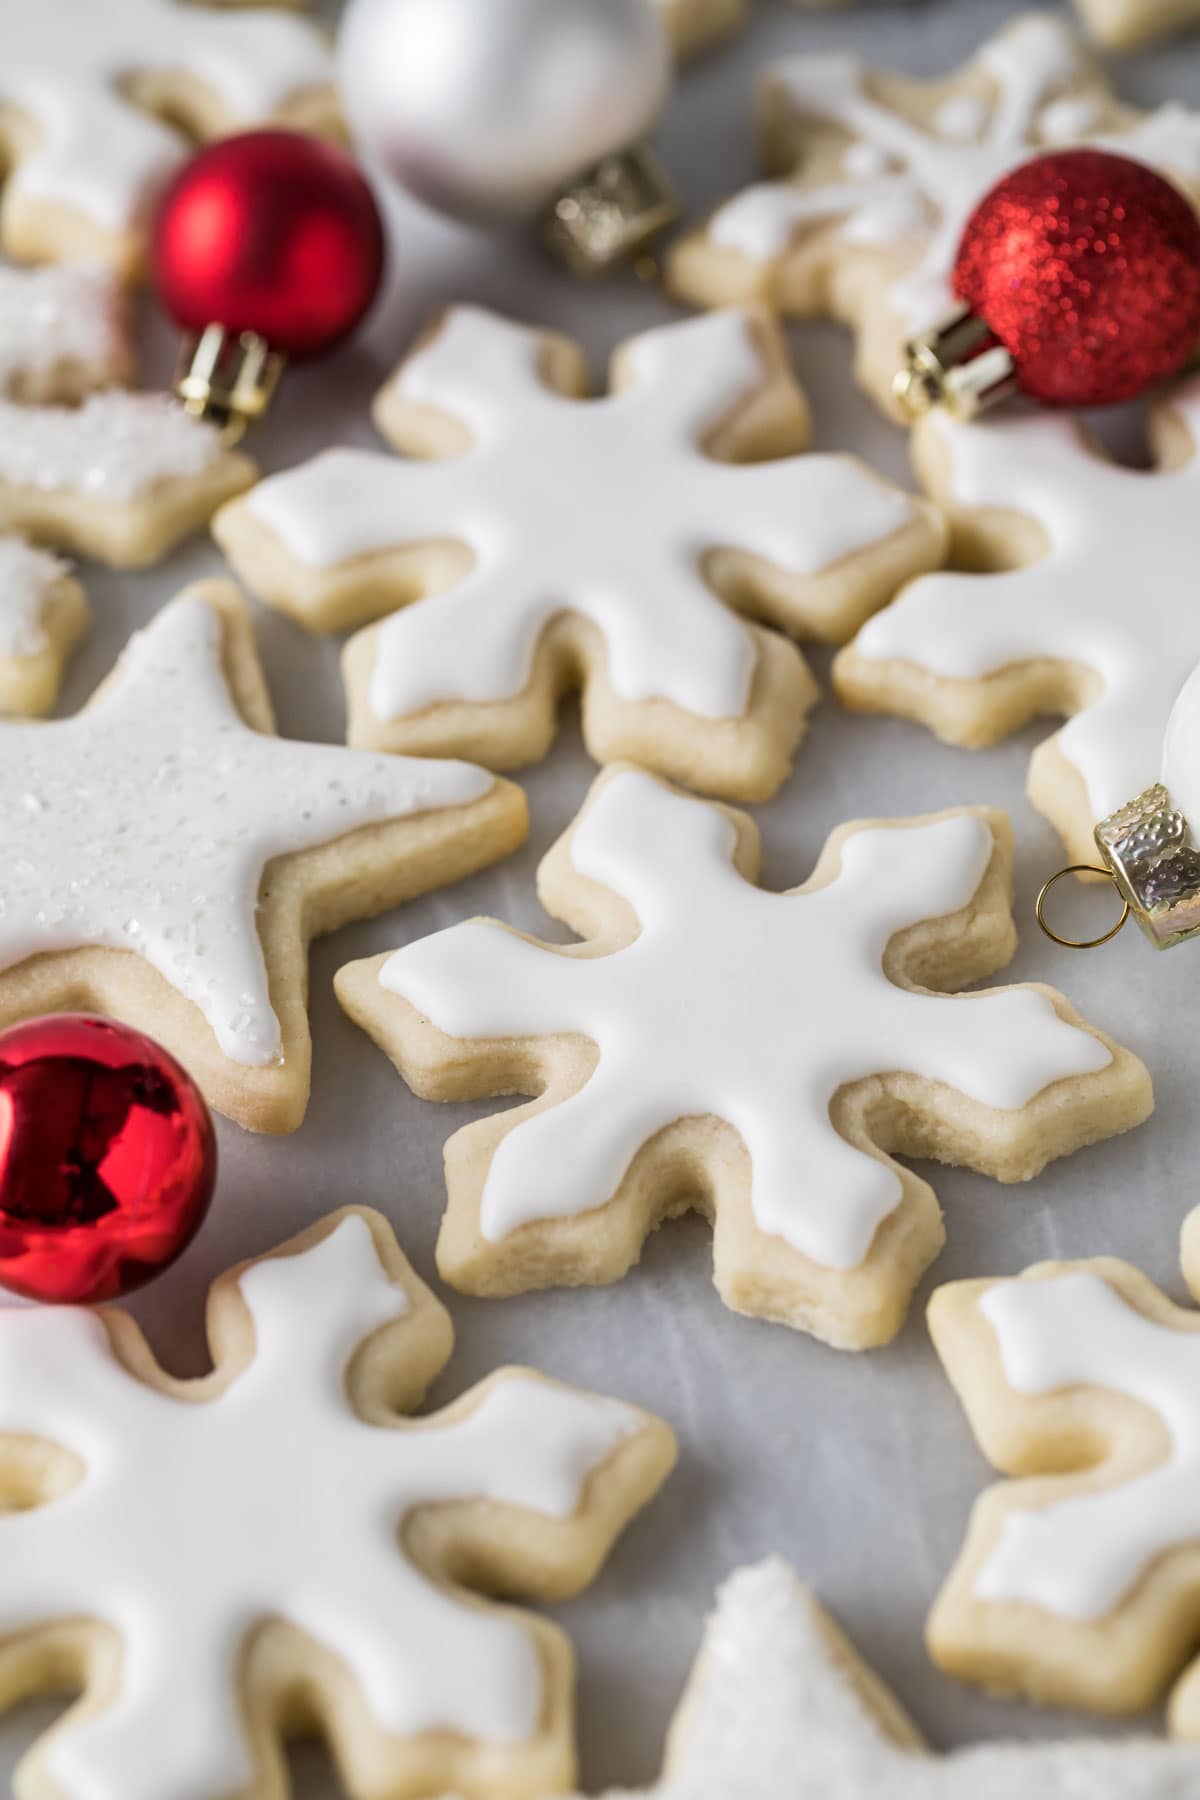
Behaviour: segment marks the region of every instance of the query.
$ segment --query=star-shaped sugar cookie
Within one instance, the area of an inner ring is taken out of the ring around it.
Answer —
[[[38,0],[30,6],[13,1],[0,9],[0,146],[8,166],[0,214],[0,243],[22,261],[99,260],[128,276],[140,272],[150,211],[167,181],[189,153],[188,137],[205,139],[272,122],[332,131],[337,119],[327,43],[315,25],[265,6],[233,12],[190,0]]]
[[[1120,1741],[1074,1740],[988,1742],[941,1754],[927,1748],[913,1722],[810,1591],[781,1557],[737,1570],[721,1588],[697,1660],[670,1731],[663,1777],[652,1788],[605,1795],[605,1800],[973,1800],[1189,1800],[1200,1791],[1200,1752],[1146,1738]]]
[[[521,791],[470,765],[394,758],[277,739],[245,608],[232,585],[214,583],[187,591],[133,638],[113,673],[81,715],[52,723],[0,723],[0,1027],[43,1012],[83,1006],[111,1014],[150,1032],[192,1069],[214,1107],[253,1129],[287,1132],[300,1122],[307,1102],[310,1054],[306,1009],[306,951],[309,938],[483,867],[521,842],[527,825]]]

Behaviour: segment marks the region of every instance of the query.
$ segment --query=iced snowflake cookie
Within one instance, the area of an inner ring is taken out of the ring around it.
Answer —
[[[939,1755],[926,1750],[917,1728],[825,1610],[784,1561],[773,1558],[737,1571],[722,1585],[698,1658],[670,1732],[663,1783],[624,1800],[846,1800],[879,1795],[891,1800],[1157,1800],[1187,1800],[1200,1791],[1200,1753],[1148,1740],[986,1743]]]
[[[25,269],[0,265],[0,396],[25,403],[77,402],[89,393],[127,381],[132,371],[132,355],[127,334],[122,291],[113,273],[103,266],[66,264],[55,267]]]
[[[303,1116],[309,1087],[306,951],[309,938],[485,867],[524,839],[527,815],[520,790],[470,765],[397,759],[278,739],[245,608],[232,585],[210,582],[179,597],[134,639],[86,711],[62,723],[0,724],[0,1026],[49,1011],[84,1005],[150,1031],[188,1066],[216,1108],[254,1130],[291,1131]]]
[[[262,483],[218,515],[213,530],[241,576],[268,601],[319,630],[391,615],[352,638],[345,655],[351,743],[404,752],[463,755],[505,769],[546,754],[564,689],[582,687],[584,739],[599,762],[631,758],[708,792],[763,799],[784,779],[816,687],[796,647],[743,613],[804,636],[840,643],[912,573],[941,561],[944,528],[929,509],[845,455],[801,454],[810,424],[778,331],[763,313],[728,312],[644,332],[617,354],[610,397],[585,403],[586,365],[574,344],[472,307],[453,308],[383,389],[375,411],[381,430],[408,461],[363,450],[337,449]]]
[[[49,711],[57,695],[63,664],[87,625],[89,610],[83,590],[61,560],[16,538],[0,536],[0,715],[36,715]]]
[[[1041,147],[1097,137],[1200,186],[1200,117],[1172,104],[1146,117],[1117,102],[1077,37],[1049,15],[1031,14],[1009,24],[954,75],[929,83],[872,71],[853,56],[806,55],[774,66],[762,87],[761,125],[766,161],[782,178],[754,185],[717,210],[703,230],[682,240],[669,262],[670,282],[685,299],[709,305],[765,298],[790,313],[835,315],[856,329],[859,380],[887,411],[901,416],[892,388],[905,337],[937,322],[953,305],[948,280],[959,237],[973,207],[996,180]]]
[[[933,1339],[987,1458],[1011,1478],[977,1501],[965,1547],[931,1615],[928,1634],[932,1654],[945,1669],[993,1689],[1108,1712],[1131,1711],[1151,1704],[1182,1669],[1190,1665],[1171,1702],[1172,1726],[1179,1736],[1200,1739],[1200,1663],[1195,1662],[1197,1606],[1195,1573],[1200,1555],[1200,1315],[1172,1303],[1140,1270],[1115,1258],[1040,1264],[1016,1279],[955,1282],[935,1292],[929,1309]],[[1200,1209],[1184,1222],[1182,1268],[1192,1295],[1200,1299]]]
[[[33,1747],[16,1780],[32,1800],[282,1800],[290,1790],[280,1742],[315,1725],[329,1742],[349,1795],[407,1800],[452,1790],[466,1799],[557,1794],[572,1783],[572,1657],[566,1638],[551,1623],[481,1602],[470,1589],[556,1600],[587,1585],[627,1522],[657,1491],[675,1457],[671,1431],[651,1415],[516,1368],[502,1370],[434,1416],[406,1421],[451,1354],[450,1316],[413,1273],[382,1218],[350,1209],[215,1284],[208,1314],[215,1373],[189,1383],[164,1374],[130,1317],[63,1307],[0,1312],[0,1473],[21,1509],[0,1514],[0,1627],[5,1633],[0,1702],[77,1683],[85,1698]]]
[[[950,516],[956,558],[972,572],[942,572],[915,581],[838,656],[833,675],[839,697],[853,707],[916,718],[952,744],[989,745],[1041,713],[1068,714],[1069,723],[1035,750],[1029,773],[1030,798],[1061,832],[1074,860],[1092,860],[1094,824],[1158,779],[1165,724],[1177,694],[1200,656],[1200,617],[1194,604],[1194,572],[1200,550],[1200,383],[1192,378],[1152,408],[1151,428],[1160,467],[1152,474],[1111,464],[1074,420],[1050,413],[1008,414],[974,424],[956,423],[940,411],[920,423],[913,438],[915,464],[927,489]],[[1153,576],[1146,576],[1146,546],[1153,545]]]
[[[1200,0],[1076,0],[1076,6],[1086,25],[1103,44],[1115,48],[1131,48],[1200,25]]]
[[[858,1349],[887,1341],[901,1325],[912,1288],[944,1240],[932,1189],[892,1159],[893,1152],[966,1164],[1004,1181],[1027,1180],[1053,1158],[1140,1122],[1152,1105],[1142,1064],[1085,1024],[1051,989],[1024,987],[951,998],[945,991],[994,972],[1011,957],[1010,834],[1003,814],[965,810],[924,820],[844,825],[830,840],[808,885],[785,895],[757,889],[758,834],[747,816],[686,796],[638,770],[613,770],[598,780],[580,817],[541,864],[542,904],[588,940],[570,949],[541,943],[479,918],[338,972],[343,1007],[378,1040],[419,1095],[442,1100],[521,1092],[539,1100],[460,1130],[446,1146],[448,1208],[438,1247],[439,1270],[457,1288],[486,1295],[617,1279],[637,1260],[645,1237],[661,1220],[696,1206],[714,1219],[715,1285],[732,1309],[806,1329],[835,1345]]]
[[[266,8],[237,15],[181,0],[124,0],[109,6],[75,0],[40,0],[34,7],[6,5],[0,14],[0,146],[10,164],[0,215],[0,240],[10,254],[27,261],[100,260],[127,276],[140,269],[147,214],[161,188],[189,151],[180,126],[192,137],[208,138],[273,120],[316,129],[332,129],[336,121],[330,61],[323,39],[313,25]]]

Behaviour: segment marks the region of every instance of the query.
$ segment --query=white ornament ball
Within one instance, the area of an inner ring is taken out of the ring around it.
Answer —
[[[1183,815],[1195,833],[1200,832],[1200,665],[1187,680],[1176,701],[1167,723],[1164,739],[1161,778],[1173,803]]]
[[[350,0],[339,35],[338,70],[343,109],[359,151],[403,187],[438,210],[490,223],[526,218],[548,205],[570,181],[600,159],[643,139],[662,110],[671,78],[671,57],[654,0]]]

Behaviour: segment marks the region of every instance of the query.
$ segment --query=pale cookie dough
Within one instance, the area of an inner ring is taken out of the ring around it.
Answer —
[[[1041,1264],[1015,1279],[955,1282],[937,1291],[929,1308],[933,1339],[986,1457],[1011,1478],[983,1494],[976,1503],[966,1543],[929,1619],[929,1647],[941,1667],[992,1690],[1107,1712],[1129,1712],[1150,1705],[1185,1667],[1170,1708],[1170,1726],[1181,1738],[1200,1739],[1200,1664],[1196,1663],[1200,1552],[1200,1314],[1175,1305],[1138,1269],[1111,1257]],[[1183,1227],[1181,1264],[1192,1296],[1200,1300],[1200,1211],[1193,1211]]]
[[[1099,41],[1111,48],[1130,49],[1200,25],[1200,0],[1074,0],[1084,22]]]
[[[968,1800],[1192,1800],[1200,1791],[1200,1753],[1146,1739],[1118,1741],[993,1742],[939,1754],[926,1750],[917,1728],[825,1610],[780,1557],[738,1570],[723,1585],[670,1734],[662,1782],[622,1800]]]
[[[464,1291],[491,1295],[619,1279],[638,1258],[645,1236],[661,1221],[693,1207],[714,1220],[715,1285],[732,1309],[805,1329],[841,1348],[864,1348],[890,1340],[902,1323],[913,1286],[944,1241],[940,1211],[930,1186],[892,1159],[894,1153],[968,1165],[1003,1181],[1025,1181],[1056,1157],[1136,1124],[1151,1110],[1149,1078],[1137,1059],[1085,1024],[1060,995],[1030,985],[963,996],[941,993],[992,973],[1011,957],[1010,830],[1002,813],[965,809],[922,820],[847,824],[832,836],[808,885],[784,895],[758,890],[759,834],[746,815],[688,797],[638,770],[614,770],[599,778],[580,817],[544,860],[538,877],[542,904],[588,941],[572,947],[544,944],[479,918],[338,972],[341,1004],[385,1048],[416,1093],[439,1101],[517,1092],[540,1099],[461,1129],[446,1146],[448,1204],[437,1251],[442,1276]]]
[[[552,743],[561,693],[582,688],[584,738],[597,761],[633,760],[723,798],[765,799],[785,777],[817,688],[799,652],[780,632],[841,643],[912,574],[941,561],[945,531],[935,512],[846,455],[804,454],[810,419],[778,329],[762,311],[722,313],[644,332],[616,354],[611,395],[585,404],[586,364],[575,344],[473,307],[454,307],[384,387],[375,410],[381,431],[408,459],[340,448],[265,481],[218,515],[213,530],[241,577],[265,599],[315,629],[336,629],[392,615],[354,636],[344,654],[352,744],[412,753],[465,755],[499,769],[540,759]]]
[[[301,1123],[308,1097],[307,946],[310,938],[484,867],[523,841],[527,815],[521,791],[470,765],[398,759],[278,739],[245,607],[232,584],[208,583],[181,595],[136,636],[86,711],[66,722],[0,725],[0,1027],[48,1011],[82,1008],[111,1014],[157,1037],[193,1072],[214,1107],[253,1130],[289,1131]]]
[[[191,417],[167,394],[114,391],[91,395],[76,407],[24,406],[0,398],[0,531],[15,531],[117,568],[139,568],[158,562],[185,538],[205,526],[220,506],[252,484],[257,471],[250,457],[226,448],[216,427]]]
[[[0,536],[0,715],[35,716],[49,711],[56,700],[64,662],[86,627],[90,611],[83,591],[63,561],[18,539]]]
[[[20,1795],[39,1800],[285,1800],[291,1789],[281,1743],[314,1726],[328,1741],[348,1793],[363,1800],[419,1800],[453,1787],[471,1800],[536,1800],[573,1782],[571,1647],[556,1625],[476,1596],[496,1592],[554,1601],[586,1587],[628,1521],[656,1492],[675,1459],[670,1429],[641,1410],[513,1368],[500,1371],[436,1414],[407,1421],[452,1351],[450,1317],[408,1265],[382,1218],[351,1208],[216,1282],[208,1310],[214,1374],[181,1382],[162,1371],[131,1317],[67,1307],[0,1311],[0,1474],[19,1506],[0,1515],[1,1705],[40,1691],[82,1687],[84,1699],[36,1743],[15,1777]]]
[[[1048,412],[1010,412],[967,425],[938,410],[913,433],[913,458],[922,482],[952,521],[952,553],[966,572],[937,573],[911,583],[839,656],[833,669],[837,694],[849,706],[917,719],[950,743],[979,747],[994,743],[1041,714],[1068,715],[1069,724],[1037,747],[1030,762],[1029,791],[1033,803],[1061,832],[1073,861],[1094,860],[1093,826],[1159,778],[1164,730],[1174,701],[1200,656],[1200,609],[1194,604],[1200,541],[1200,378],[1171,389],[1151,410],[1150,428],[1159,468],[1152,474],[1111,464],[1077,421]]]
[[[206,139],[273,121],[323,131],[336,130],[337,116],[327,42],[314,25],[267,8],[236,15],[188,0],[36,0],[28,6],[9,0],[0,10],[0,147],[9,165],[0,211],[0,244],[22,261],[103,261],[127,278],[142,270],[147,219],[166,182],[190,152],[188,137]]]
[[[123,292],[113,272],[101,265],[67,264],[31,269],[0,266],[0,396],[25,403],[77,402],[89,393],[126,382],[133,373]]]
[[[1031,14],[1009,23],[957,72],[933,82],[876,72],[851,55],[804,55],[776,65],[763,78],[760,117],[766,162],[781,178],[754,185],[719,208],[704,228],[683,238],[668,259],[669,283],[687,301],[708,305],[765,299],[790,314],[836,316],[857,332],[857,377],[886,412],[903,417],[892,388],[906,337],[937,323],[955,304],[948,282],[959,238],[974,206],[1002,175],[1040,149],[1081,140],[1106,142],[1175,175],[1200,192],[1200,116],[1172,103],[1147,116],[1119,103],[1073,31],[1049,15]]]

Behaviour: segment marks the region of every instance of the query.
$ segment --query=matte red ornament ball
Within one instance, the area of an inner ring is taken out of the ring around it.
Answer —
[[[295,131],[264,130],[231,136],[201,149],[181,170],[166,192],[155,225],[152,255],[154,278],[163,304],[184,330],[199,335],[210,323],[262,336],[273,349],[300,360],[330,350],[356,327],[379,289],[385,261],[384,229],[374,197],[356,162],[338,147]]]
[[[1047,154],[1025,163],[1001,180],[976,208],[963,233],[954,272],[954,290],[1012,354],[1022,391],[1050,405],[1098,406],[1127,400],[1180,369],[1200,342],[1200,218],[1174,185],[1142,163],[1101,149],[1077,149]]]
[[[40,1018],[0,1033],[0,1285],[42,1301],[85,1303],[114,1299],[149,1280],[184,1251],[206,1215],[216,1178],[216,1145],[210,1114],[193,1081],[173,1058],[149,1037],[109,1020],[77,1013]]]

